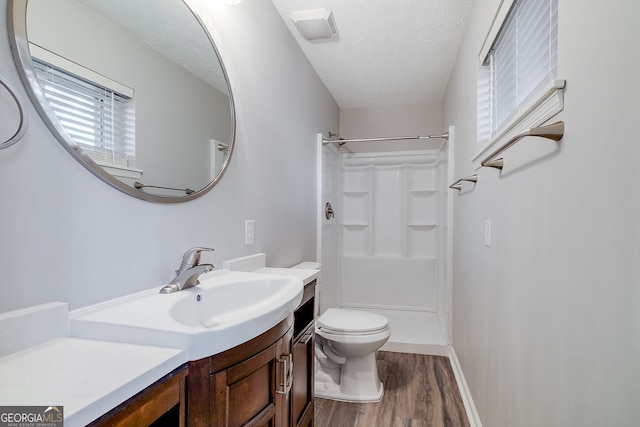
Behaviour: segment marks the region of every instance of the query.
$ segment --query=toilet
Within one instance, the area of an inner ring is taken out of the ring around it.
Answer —
[[[315,372],[314,393],[316,397],[349,402],[375,402],[380,401],[384,393],[383,385],[379,379],[375,354],[390,338],[391,331],[386,317],[366,311],[346,309],[330,308],[316,319],[315,334]],[[305,269],[320,270],[322,264],[315,262],[303,262],[292,267],[296,269]],[[319,292],[320,286],[316,286],[316,292]],[[317,293],[316,302],[320,299]]]
[[[330,308],[316,320],[316,336],[315,351],[316,357],[315,396],[330,399],[349,402],[376,402],[381,400],[384,390],[378,375],[375,354],[388,340],[391,333],[387,318],[378,314],[356,310]]]

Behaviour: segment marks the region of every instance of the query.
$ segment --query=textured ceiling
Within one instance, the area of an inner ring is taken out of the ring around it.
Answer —
[[[272,0],[284,20],[314,68],[341,108],[345,108],[432,103],[440,103],[450,75],[473,0]],[[291,12],[317,8],[326,8],[333,11],[339,35],[328,41],[307,41],[300,36],[290,18]]]
[[[437,103],[441,100],[454,63],[460,41],[473,0],[271,0],[314,68],[341,108]],[[202,52],[210,51],[210,42],[182,1],[174,0],[80,0],[85,4],[108,15],[122,26],[144,39],[146,43],[220,89],[226,91],[222,74],[217,64],[209,58],[204,63]],[[307,41],[300,36],[290,18],[291,12],[325,7],[333,12],[339,34],[329,41]]]
[[[227,88],[223,73],[208,37],[204,30],[189,8],[181,1],[167,0],[78,0],[105,16],[110,20],[139,38],[143,42],[171,60],[182,66],[223,93],[227,93]]]

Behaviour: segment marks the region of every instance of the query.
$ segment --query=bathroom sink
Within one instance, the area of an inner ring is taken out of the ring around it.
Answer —
[[[186,349],[190,360],[196,360],[224,351],[249,340],[270,329],[292,313],[302,299],[303,285],[301,278],[223,270],[217,270],[200,276],[200,285],[170,294],[160,294],[156,288],[70,312],[70,335],[79,337]]]
[[[240,281],[222,282],[201,277],[199,286],[188,290],[191,296],[175,302],[168,313],[176,321],[189,327],[213,329],[225,327],[252,317],[259,313],[278,307],[282,301],[286,301],[298,294],[298,288],[287,277],[269,278],[250,278]]]

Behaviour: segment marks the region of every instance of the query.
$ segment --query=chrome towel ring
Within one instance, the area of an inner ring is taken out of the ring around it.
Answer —
[[[14,100],[18,108],[19,114],[19,124],[17,129],[15,133],[8,139],[0,144],[0,149],[6,148],[14,144],[20,140],[24,135],[26,131],[28,124],[28,116],[23,103],[20,99],[15,91],[6,79],[0,74],[0,83],[9,93]]]

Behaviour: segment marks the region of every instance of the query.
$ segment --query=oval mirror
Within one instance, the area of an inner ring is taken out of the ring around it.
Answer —
[[[235,140],[235,119],[233,99],[226,71],[213,41],[195,13],[181,0],[9,0],[8,16],[13,55],[23,82],[37,110],[54,135],[73,156],[96,176],[121,191],[144,200],[159,202],[179,202],[193,199],[207,192],[218,182],[229,164]]]

